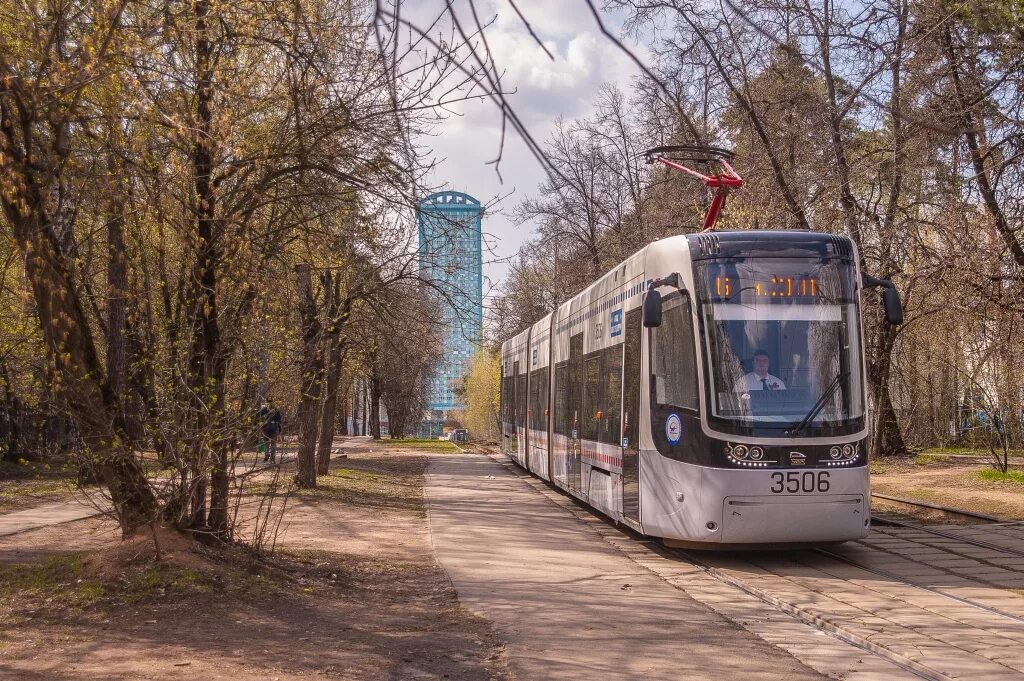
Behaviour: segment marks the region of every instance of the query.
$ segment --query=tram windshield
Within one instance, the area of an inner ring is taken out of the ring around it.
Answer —
[[[858,315],[851,263],[837,260],[813,261],[774,259],[736,259],[702,262],[696,266],[699,290],[703,293],[700,312],[708,383],[709,422],[716,428],[737,434],[791,436],[852,434],[864,426],[864,409]]]

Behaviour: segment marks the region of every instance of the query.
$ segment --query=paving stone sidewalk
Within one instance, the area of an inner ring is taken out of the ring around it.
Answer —
[[[840,547],[834,553],[855,559],[861,565],[853,565],[809,552],[793,552],[787,556],[709,557],[707,562],[717,570],[828,625],[910,661],[942,679],[1024,679],[1024,599],[1008,590],[987,586],[927,564],[917,562],[911,555],[902,556],[892,542],[884,539],[877,544],[889,547],[885,553],[872,550],[871,542]],[[952,568],[971,567],[962,558],[945,561]]]
[[[520,678],[571,679],[698,679],[819,678],[819,674],[856,681],[918,678],[906,670],[796,620],[681,561],[670,561],[597,519],[575,513],[572,502],[535,479],[523,477],[487,457],[469,454],[433,458],[426,488],[432,537],[438,559],[451,576],[462,605],[491,620],[508,645],[510,664]]]

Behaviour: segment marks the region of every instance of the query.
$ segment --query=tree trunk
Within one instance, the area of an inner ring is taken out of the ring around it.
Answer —
[[[344,343],[341,337],[336,334],[330,338],[325,391],[321,413],[317,459],[317,475],[326,475],[329,471],[331,449],[335,428],[335,421],[337,410],[338,387],[340,380],[342,368]]]
[[[296,482],[300,487],[311,488],[316,487],[317,464],[315,458],[318,435],[320,399],[322,390],[323,364],[323,354],[320,349],[321,325],[313,293],[309,264],[296,265],[302,329],[302,357],[301,392],[298,414],[299,428],[299,438]]]
[[[1024,246],[1017,236],[1017,226],[1012,225],[1005,214],[996,192],[996,188],[991,178],[991,172],[986,163],[987,154],[981,146],[986,134],[982,117],[974,115],[973,109],[979,102],[983,102],[981,83],[970,73],[970,63],[967,73],[960,73],[962,59],[958,57],[951,32],[947,26],[944,36],[950,62],[950,67],[961,120],[960,128],[969,151],[977,185],[985,207],[992,219],[997,231],[1018,267],[1024,268]]]
[[[344,436],[349,435],[348,421],[349,415],[349,403],[348,390],[344,391],[345,397],[342,399],[340,407],[341,415],[340,434]]]
[[[126,307],[127,269],[125,257],[124,226],[124,204],[114,200],[107,226],[108,235],[107,294],[107,332],[106,336],[107,356],[107,384],[116,403],[119,415],[127,425],[125,392],[127,371],[126,330]]]
[[[361,401],[361,430],[360,434],[364,436],[368,435],[367,430],[367,389],[364,381],[360,381],[360,391],[356,398]]]
[[[373,376],[370,382],[370,425],[372,438],[376,440],[381,439],[380,404],[381,396],[380,380]]]
[[[225,383],[226,367],[219,324],[219,303],[217,291],[217,269],[222,259],[219,224],[216,216],[217,194],[213,181],[214,163],[214,52],[209,25],[210,4],[208,0],[197,0],[195,7],[196,49],[196,94],[197,132],[193,149],[193,178],[196,200],[198,249],[193,288],[194,312],[191,367],[195,405],[196,442],[195,447],[197,478],[209,469],[210,497],[208,523],[215,535],[225,540],[229,539],[229,501],[228,444],[224,436]]]
[[[4,409],[7,432],[7,447],[0,456],[0,461],[11,462],[17,461],[19,457],[19,444],[20,430],[18,420],[17,397],[12,391],[10,376],[6,363],[0,357],[0,379],[3,383],[4,393]]]
[[[157,503],[138,459],[126,446],[128,441],[117,413],[115,398],[100,381],[105,374],[99,358],[82,301],[72,281],[66,260],[61,254],[45,216],[42,197],[35,185],[29,184],[26,189],[27,196],[2,199],[4,210],[11,225],[19,248],[25,255],[25,272],[34,296],[41,329],[60,379],[59,384],[94,467],[110,494],[124,536],[130,535],[156,518]]]
[[[869,451],[872,456],[883,456],[906,454],[907,449],[891,397],[889,385],[896,332],[896,328],[883,322],[878,325],[878,344],[868,365],[869,385],[874,393],[875,413],[869,437]]]
[[[832,12],[831,3],[826,0],[822,25],[824,29],[819,37],[819,42],[828,101],[828,115],[832,146],[836,163],[835,167],[840,190],[839,203],[842,208],[847,229],[859,252],[861,269],[865,269],[864,246],[859,224],[858,207],[852,188],[846,143],[843,133],[843,118],[841,114],[842,108],[839,103],[836,84],[831,65],[831,30]]]

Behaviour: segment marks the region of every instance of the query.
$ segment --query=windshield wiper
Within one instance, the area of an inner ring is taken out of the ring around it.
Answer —
[[[818,414],[824,407],[830,397],[832,396],[843,380],[849,376],[849,371],[841,372],[835,377],[804,418],[798,423],[796,427],[790,430],[788,434],[792,436],[800,433]]]

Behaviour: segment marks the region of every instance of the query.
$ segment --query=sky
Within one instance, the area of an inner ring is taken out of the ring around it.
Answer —
[[[640,70],[617,46],[602,35],[584,0],[516,0],[516,4],[555,59],[551,60],[538,46],[506,0],[476,0],[481,19],[497,17],[486,34],[506,91],[515,90],[508,98],[519,117],[539,144],[548,138],[559,115],[569,120],[590,114],[597,91],[603,83],[613,83],[625,90]],[[511,128],[506,135],[499,176],[490,162],[498,155],[501,137],[501,118],[497,108],[491,101],[471,101],[458,104],[452,113],[423,144],[433,148],[439,162],[430,184],[469,193],[491,207],[484,221],[484,297],[495,294],[508,269],[508,261],[534,233],[534,224],[515,225],[509,214],[520,201],[536,195],[538,185],[544,178],[544,170]],[[618,33],[622,18],[604,14],[604,21],[609,30]],[[434,11],[439,5],[432,0],[419,0],[423,11]]]

